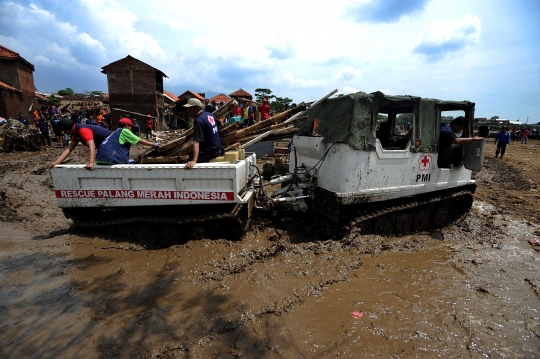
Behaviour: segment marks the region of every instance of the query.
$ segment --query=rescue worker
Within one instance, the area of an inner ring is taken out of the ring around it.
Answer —
[[[37,121],[37,129],[38,129],[41,140],[41,142],[43,146],[45,145],[45,141],[47,141],[49,147],[50,145],[51,147],[51,139],[49,133],[50,131],[48,122],[44,115],[40,115],[40,116]]]
[[[51,119],[51,124],[53,132],[55,136],[56,140],[58,144],[62,144],[62,133],[58,127],[58,124],[60,119],[58,118],[58,114],[53,114],[52,118]]]
[[[185,168],[190,169],[197,163],[203,163],[208,162],[212,159],[217,157],[223,155],[223,150],[219,136],[219,129],[218,131],[219,120],[210,113],[203,111],[204,106],[202,102],[195,98],[191,98],[184,107],[187,109],[189,116],[194,119],[193,153],[190,161],[186,163]]]
[[[148,146],[158,147],[161,143],[157,142],[151,142],[144,139],[141,139],[132,132],[134,125],[130,119],[126,118],[119,119],[119,128],[103,141],[97,150],[96,163],[102,165],[125,164],[129,163],[129,152],[132,145],[142,144]]]
[[[100,146],[104,140],[108,138],[113,133],[99,126],[97,126],[82,124],[75,124],[70,119],[64,118],[59,121],[58,128],[66,134],[72,136],[68,146],[59,157],[58,159],[50,164],[50,168],[51,168],[59,164],[75,149],[79,142],[81,142],[89,148],[89,160],[85,167],[88,170],[93,170],[95,162],[96,151]]]
[[[507,128],[506,127],[502,127],[495,137],[496,150],[496,154],[495,158],[498,158],[499,153],[501,154],[500,158],[502,159],[506,151],[506,145],[510,143],[511,140],[510,135]]]
[[[464,138],[458,137],[457,134],[463,131],[467,122],[466,117],[460,116],[454,119],[450,124],[441,124],[439,143],[439,151],[438,162],[437,164],[439,168],[446,168],[461,166],[462,151],[461,153],[461,145],[471,143],[474,141],[483,141],[484,137]]]

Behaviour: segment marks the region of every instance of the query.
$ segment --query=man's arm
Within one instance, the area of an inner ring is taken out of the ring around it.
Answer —
[[[471,143],[474,141],[481,141],[485,139],[482,137],[475,137],[473,138],[457,138],[453,139],[451,143],[453,144],[462,145],[466,144]]]
[[[199,153],[199,142],[197,141],[193,141],[193,156],[192,160],[188,162],[185,166],[186,169],[191,169],[197,161]]]
[[[93,170],[94,168],[96,153],[96,149],[94,140],[91,140],[87,142],[87,143],[89,150],[89,160],[86,166],[84,167],[88,170]]]
[[[58,158],[56,161],[52,162],[49,166],[51,168],[55,166],[55,165],[59,165],[65,158],[69,156],[69,155],[76,147],[78,143],[77,142],[71,141],[68,146]]]

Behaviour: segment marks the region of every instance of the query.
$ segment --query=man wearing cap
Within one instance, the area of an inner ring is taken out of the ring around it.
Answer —
[[[204,163],[223,154],[223,150],[219,136],[218,125],[220,121],[210,113],[203,111],[204,106],[202,102],[195,98],[191,98],[184,107],[186,108],[190,117],[194,118],[193,152],[192,158],[185,166],[186,169],[190,169],[197,163]]]
[[[75,149],[79,142],[81,142],[89,148],[89,160],[85,167],[88,170],[92,170],[94,167],[96,153],[96,149],[98,149],[104,140],[108,138],[113,132],[98,126],[82,124],[75,124],[70,119],[64,118],[58,122],[58,128],[66,134],[71,136],[71,140],[68,146],[59,157],[58,159],[50,164],[51,168],[59,164]]]
[[[132,129],[134,125],[130,119],[126,118],[119,119],[119,128],[103,141],[97,150],[96,163],[102,165],[125,164],[129,163],[129,152],[132,145],[142,144],[148,146],[158,147],[161,144],[157,142],[151,142],[144,139],[141,139],[132,132]]]

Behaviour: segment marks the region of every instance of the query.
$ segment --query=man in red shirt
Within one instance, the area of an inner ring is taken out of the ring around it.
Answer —
[[[59,157],[56,161],[52,162],[49,167],[51,168],[59,164],[75,149],[79,142],[81,142],[89,148],[89,160],[85,167],[88,170],[93,170],[95,162],[96,151],[104,140],[105,140],[113,133],[104,128],[97,126],[82,124],[75,124],[70,119],[64,118],[59,121],[58,128],[66,134],[71,136],[71,140],[68,146]]]
[[[261,120],[264,120],[269,118],[270,107],[266,98],[263,99],[263,104],[259,106],[259,110],[261,114]]]
[[[528,128],[523,131],[521,140],[521,144],[527,144],[528,134],[530,133],[530,129]]]
[[[147,115],[146,128],[146,139],[148,139],[151,135],[152,137],[152,130],[154,125],[154,121],[150,115]]]

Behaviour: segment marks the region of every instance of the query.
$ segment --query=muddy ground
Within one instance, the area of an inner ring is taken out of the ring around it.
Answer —
[[[0,153],[0,356],[4,358],[295,358],[340,358],[344,357],[421,358],[441,357],[540,358],[540,255],[526,241],[540,236],[540,187],[540,142],[531,140],[528,145],[511,144],[504,159],[494,159],[491,142],[487,147],[484,169],[475,176],[479,185],[472,211],[442,230],[391,238],[337,232],[318,216],[255,216],[250,229],[240,241],[206,237],[204,229],[190,233],[190,239],[161,249],[117,234],[69,231],[70,223],[56,205],[46,165],[62,152],[60,148],[48,148],[42,152]],[[87,151],[80,147],[70,158],[73,163],[85,163]]]

